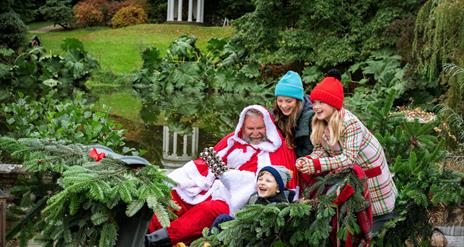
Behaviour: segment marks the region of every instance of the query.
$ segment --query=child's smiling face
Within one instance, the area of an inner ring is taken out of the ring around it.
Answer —
[[[265,198],[272,197],[279,193],[278,190],[278,184],[276,180],[272,174],[266,171],[263,171],[259,174],[256,186],[259,197]]]

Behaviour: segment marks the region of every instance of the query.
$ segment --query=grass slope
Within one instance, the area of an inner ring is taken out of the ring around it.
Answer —
[[[235,30],[230,27],[208,27],[196,25],[176,24],[143,24],[116,29],[104,27],[80,29],[69,31],[65,31],[42,33],[36,34],[42,42],[42,46],[54,53],[62,52],[60,46],[65,38],[77,38],[83,42],[86,50],[96,58],[100,63],[103,70],[108,70],[118,73],[126,73],[137,69],[141,66],[142,62],[140,54],[143,49],[149,46],[156,46],[164,54],[170,43],[182,34],[190,34],[197,37],[197,45],[200,49],[204,49],[209,39],[214,38],[230,37]]]

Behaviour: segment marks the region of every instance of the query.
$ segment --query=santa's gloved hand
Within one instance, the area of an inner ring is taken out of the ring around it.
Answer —
[[[310,175],[316,174],[316,172],[317,172],[312,159],[305,157],[301,157],[296,160],[296,168],[302,173]]]

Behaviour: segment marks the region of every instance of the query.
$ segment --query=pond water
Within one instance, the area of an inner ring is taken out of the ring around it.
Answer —
[[[122,124],[123,128],[127,130],[126,139],[126,146],[146,150],[142,156],[154,164],[167,167],[179,166],[194,157],[204,148],[215,145],[222,137],[234,130],[239,114],[244,107],[251,104],[260,104],[269,107],[272,99],[267,99],[260,96],[249,96],[225,94],[206,94],[193,96],[186,93],[177,94],[150,102],[143,102],[139,115],[142,120],[135,121],[121,116],[113,116],[114,120]],[[112,90],[103,94],[110,96],[119,90]],[[129,94],[125,97],[138,97],[135,95]],[[104,93],[99,90],[99,94]]]

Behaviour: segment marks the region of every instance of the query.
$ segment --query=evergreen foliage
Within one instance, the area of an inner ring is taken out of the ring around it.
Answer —
[[[191,246],[202,246],[203,242],[208,242],[213,246],[320,246],[333,246],[328,237],[333,229],[331,223],[332,217],[338,216],[337,224],[339,225],[337,238],[344,241],[348,232],[354,235],[361,233],[356,218],[356,213],[366,208],[366,203],[362,195],[363,183],[351,169],[345,169],[335,173],[328,174],[324,177],[318,177],[317,182],[305,191],[306,195],[317,193],[317,199],[305,200],[301,202],[286,204],[248,205],[237,213],[236,219],[220,224],[223,231],[219,232],[214,227],[212,235],[208,236],[208,231],[204,231],[204,237],[193,242]],[[338,208],[333,202],[336,197],[335,190],[327,194],[322,193],[328,188],[333,186],[342,189],[349,183],[356,191],[349,199]]]
[[[429,0],[421,8],[416,18],[415,35],[413,47],[414,49],[414,54],[418,61],[417,69],[419,73],[430,81],[438,81],[442,85],[446,85],[448,90],[446,99],[440,107],[440,114],[445,121],[442,127],[453,138],[448,138],[450,147],[455,147],[455,143],[462,143],[462,131],[459,131],[462,124],[464,113],[464,102],[462,82],[462,73],[458,73],[464,65],[464,1],[460,0]]]
[[[342,1],[328,1],[324,0],[312,1],[300,1],[254,0],[255,10],[243,16],[234,23],[237,28],[237,33],[232,40],[245,48],[249,55],[264,63],[278,63],[305,62],[323,67],[333,66],[344,63],[362,60],[374,50],[391,45],[391,38],[384,34],[388,26],[395,20],[415,12],[418,7],[418,1],[374,1],[368,0],[352,2]]]
[[[19,220],[11,228],[7,235],[7,239],[19,238],[22,246],[33,237],[47,246],[67,246],[76,244],[82,246],[114,246],[117,240],[118,230],[117,222],[122,213],[129,217],[134,215],[145,204],[154,211],[163,226],[169,225],[168,207],[177,208],[170,198],[170,189],[168,185],[172,183],[156,166],[151,165],[140,167],[129,167],[117,160],[105,158],[98,163],[88,157],[88,148],[79,144],[66,145],[37,139],[14,139],[6,137],[0,137],[0,150],[11,159],[23,163],[29,175],[25,177],[22,184],[12,191],[23,197],[17,208],[13,206],[11,213]],[[34,194],[37,185],[41,186],[42,193]],[[34,184],[30,177],[37,177],[41,183]]]
[[[403,116],[391,113],[393,104],[395,91],[391,91],[384,106],[374,105],[369,106],[370,118],[366,120],[368,128],[374,131],[385,150],[391,171],[395,174],[394,180],[399,192],[395,210],[399,216],[390,222],[377,237],[377,244],[388,243],[392,246],[403,245],[408,238],[415,242],[426,241],[431,234],[432,229],[428,219],[428,209],[434,205],[446,205],[451,208],[462,203],[464,196],[464,189],[462,185],[464,174],[452,170],[442,169],[439,163],[444,157],[444,141],[433,132],[438,122],[421,123],[417,121],[409,122],[405,120]]]
[[[429,0],[421,7],[417,15],[414,41],[413,46],[415,56],[418,60],[418,70],[420,74],[426,77],[430,80],[435,80],[441,71],[442,66],[446,63],[457,63],[461,64],[464,60],[464,34],[463,30],[464,22],[464,1],[460,0]]]
[[[3,12],[0,12],[0,48],[10,48],[14,50],[18,50],[20,48],[25,45],[26,37],[27,33],[27,29],[25,25],[18,15],[14,11],[11,10]]]
[[[454,143],[460,144],[459,145],[464,148],[464,104],[461,103],[464,102],[464,69],[454,64],[445,64],[444,70],[448,78],[449,89],[446,101],[441,105],[440,114],[445,121],[444,122],[441,127],[444,129],[445,137],[447,137],[452,147]]]
[[[40,7],[38,11],[43,15],[46,20],[53,22],[54,25],[58,25],[66,29],[71,29],[74,24],[74,18],[71,6],[72,0],[47,0],[45,4]]]

